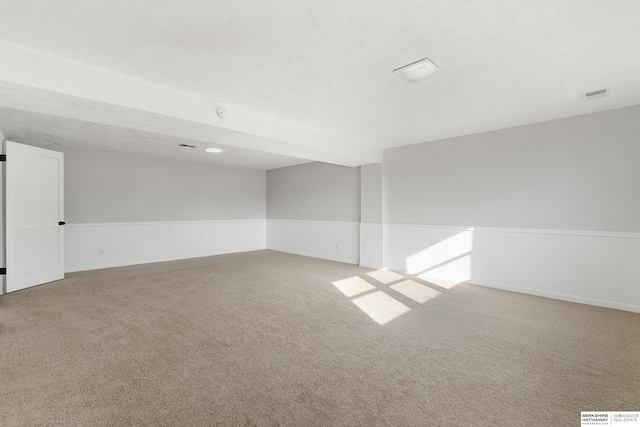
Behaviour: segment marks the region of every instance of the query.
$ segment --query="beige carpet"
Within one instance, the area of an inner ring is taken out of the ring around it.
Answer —
[[[65,280],[0,297],[0,426],[129,426],[285,425],[290,426],[462,425],[549,426],[580,425],[580,410],[640,410],[640,314],[581,305],[462,284],[448,290],[417,280],[396,286],[407,279],[376,274],[356,266],[269,251],[246,253],[69,274]]]

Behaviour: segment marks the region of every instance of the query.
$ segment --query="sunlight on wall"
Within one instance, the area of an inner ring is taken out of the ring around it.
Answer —
[[[466,255],[431,270],[429,270],[417,276],[421,278],[446,289],[450,289],[459,284],[467,281],[471,279],[471,255]]]
[[[458,284],[471,279],[471,254],[473,247],[473,236],[474,228],[470,228],[426,248],[406,258],[406,271],[428,281],[446,289],[450,289]]]

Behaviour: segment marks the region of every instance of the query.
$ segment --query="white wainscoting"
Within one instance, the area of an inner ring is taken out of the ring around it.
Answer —
[[[441,280],[443,286],[449,287],[463,281],[479,285],[569,301],[619,309],[640,313],[640,233],[578,231],[574,230],[554,230],[385,224],[383,257],[385,268],[420,275],[436,283]]]
[[[250,219],[248,220],[228,220],[120,223],[90,224],[65,224],[65,271],[69,272],[111,267],[173,260],[266,249],[266,219]]]
[[[381,269],[383,266],[383,254],[382,250],[383,246],[383,225],[380,223],[360,223],[360,266],[375,269]]]
[[[358,264],[360,260],[359,248],[360,242],[360,222],[315,221],[267,219],[267,248],[278,251],[331,260],[354,264]]]

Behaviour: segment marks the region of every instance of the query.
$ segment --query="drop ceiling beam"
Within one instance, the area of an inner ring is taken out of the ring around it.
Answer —
[[[35,112],[126,127],[184,137],[192,137],[196,134],[205,139],[208,127],[222,129],[235,134],[233,144],[239,147],[347,166],[356,166],[380,162],[382,158],[382,150],[348,138],[248,110],[243,108],[165,87],[7,42],[0,42],[0,55],[4,65],[0,69],[1,94],[0,105],[11,108],[17,108]],[[218,116],[215,109],[222,104],[228,112],[224,118]],[[131,115],[138,118],[134,121],[130,120]],[[244,133],[248,138],[237,137]],[[164,125],[157,124],[164,118]]]

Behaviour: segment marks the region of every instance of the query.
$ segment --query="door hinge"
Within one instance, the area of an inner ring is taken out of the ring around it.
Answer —
[[[0,154],[0,162],[2,162],[6,161],[6,154]]]
[[[0,275],[6,275],[6,268],[0,268]]]

